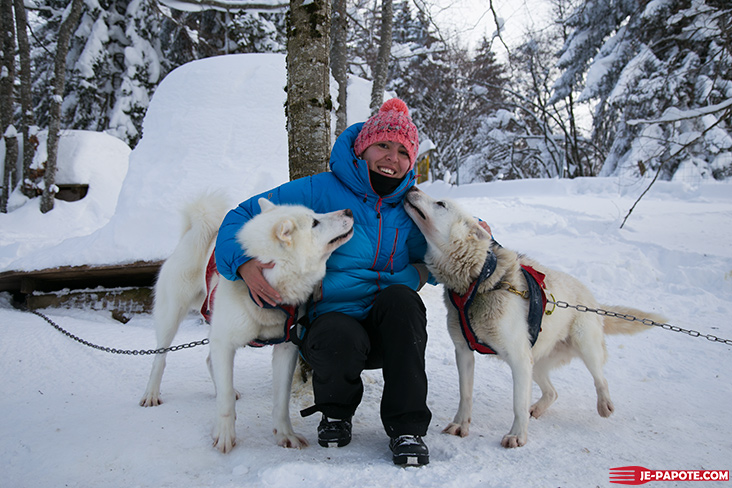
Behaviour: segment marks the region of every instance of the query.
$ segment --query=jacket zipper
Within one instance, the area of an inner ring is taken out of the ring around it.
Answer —
[[[390,274],[393,275],[394,273],[393,265],[394,257],[397,246],[399,234],[399,230],[397,227],[393,245],[388,261],[383,270],[385,270],[389,267]]]
[[[382,228],[381,209],[382,199],[383,198],[379,197],[375,209],[377,213],[376,217],[379,221],[378,229],[377,244],[374,260],[371,266],[372,270],[377,263],[380,250],[381,239],[382,233]]]

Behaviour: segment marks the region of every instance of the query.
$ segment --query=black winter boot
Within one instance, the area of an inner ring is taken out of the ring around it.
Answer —
[[[321,447],[343,447],[349,444],[351,440],[351,435],[352,427],[351,418],[343,419],[330,419],[324,415],[318,427],[318,442]]]
[[[393,461],[395,465],[410,466],[419,466],[429,464],[429,450],[420,436],[408,435],[402,435],[400,436],[391,438],[389,445],[393,455]]]

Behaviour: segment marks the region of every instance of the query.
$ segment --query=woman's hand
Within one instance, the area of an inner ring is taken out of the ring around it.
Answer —
[[[263,307],[263,301],[270,305],[275,306],[282,300],[279,294],[267,281],[263,275],[263,270],[272,268],[276,265],[273,263],[263,263],[256,259],[251,259],[239,267],[237,271],[244,281],[249,289],[251,295],[255,302],[259,307]]]
[[[490,227],[485,221],[478,219],[478,223],[483,229],[487,231],[490,236],[493,237],[492,234],[491,228]]]

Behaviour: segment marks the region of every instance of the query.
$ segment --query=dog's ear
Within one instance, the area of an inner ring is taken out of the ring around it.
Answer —
[[[470,227],[470,232],[469,236],[477,241],[479,241],[491,238],[490,234],[474,219],[465,223]]]
[[[284,219],[277,224],[275,228],[275,235],[278,240],[284,244],[289,245],[292,243],[292,234],[295,228],[295,225],[293,221],[289,219]]]
[[[277,206],[266,198],[258,198],[258,203],[262,212],[266,212],[275,208]]]

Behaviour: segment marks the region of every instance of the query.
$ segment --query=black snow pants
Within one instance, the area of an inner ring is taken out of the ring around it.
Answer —
[[[313,386],[316,405],[309,412],[320,411],[328,417],[339,419],[352,417],[363,396],[362,370],[382,368],[384,384],[380,411],[382,422],[387,434],[391,437],[408,434],[425,436],[432,415],[426,404],[427,380],[425,369],[425,351],[427,340],[425,307],[419,295],[407,286],[393,285],[379,293],[367,317],[362,322],[339,312],[327,313],[315,319],[308,327],[301,346],[303,356],[313,370]]]

